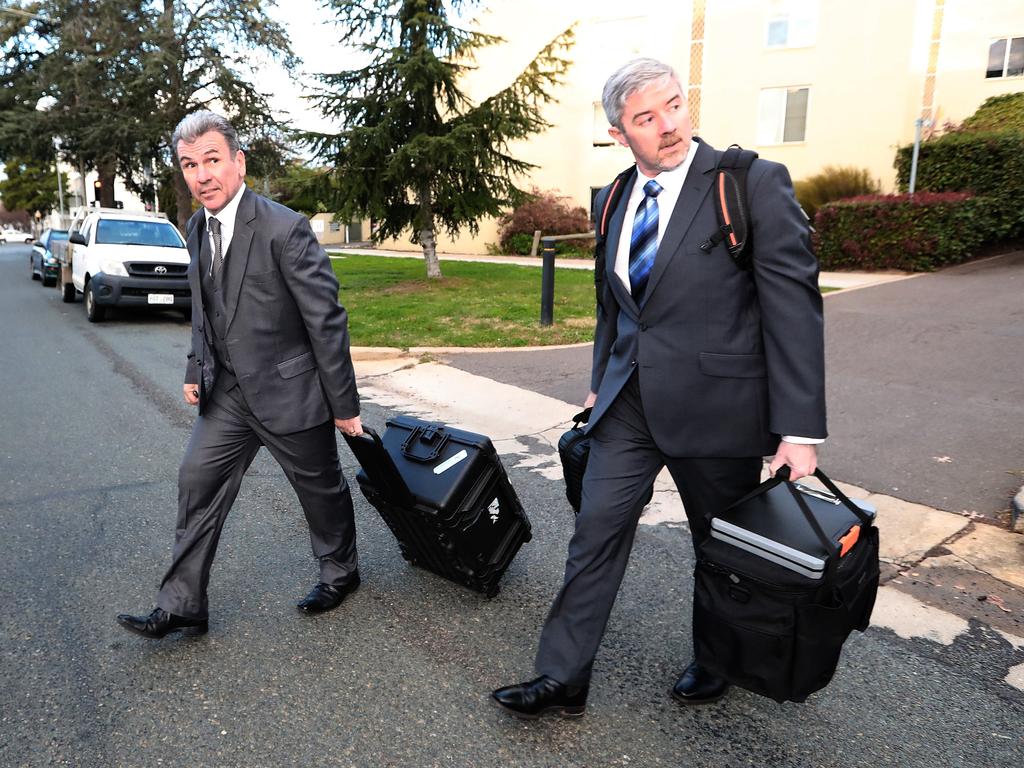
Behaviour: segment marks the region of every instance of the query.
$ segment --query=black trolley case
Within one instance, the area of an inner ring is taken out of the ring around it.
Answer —
[[[397,539],[402,555],[407,561],[491,597],[498,593],[498,582],[523,543],[531,540],[531,526],[489,437],[406,416],[389,419],[382,437],[365,426],[363,436],[345,438],[362,468],[355,477],[364,496],[379,513]]]

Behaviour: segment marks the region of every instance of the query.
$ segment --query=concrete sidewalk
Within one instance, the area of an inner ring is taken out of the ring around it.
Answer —
[[[882,537],[883,583],[931,608],[920,615],[924,635],[941,626],[958,627],[976,617],[1016,637],[1024,637],[1024,537],[975,516],[955,514],[841,482],[841,478],[833,478],[849,497],[866,500],[878,510],[877,523]],[[353,352],[361,393],[379,404],[418,403],[424,418],[438,419],[490,436],[504,459],[515,467],[528,467],[549,480],[562,480],[556,445],[579,407],[573,404],[445,365],[420,352],[354,347]],[[684,510],[671,478],[664,471],[655,484],[655,496],[640,522],[650,525],[686,526]],[[906,607],[897,601],[878,614],[877,622],[902,626]]]
[[[847,289],[860,288],[915,277],[916,273],[909,273],[892,270],[879,272],[822,272],[819,278],[819,284],[822,288]],[[439,261],[492,263],[534,267],[542,267],[541,257],[438,253]],[[350,248],[329,247],[325,249],[333,258],[341,258],[345,254],[372,255],[390,258],[411,258],[422,259],[422,251],[402,251],[371,248]],[[556,260],[556,268],[593,270],[593,259],[574,259],[562,258]]]

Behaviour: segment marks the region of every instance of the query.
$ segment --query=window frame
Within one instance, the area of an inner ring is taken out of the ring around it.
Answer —
[[[992,46],[999,42],[1005,42],[1005,48],[1003,54],[1003,58],[1001,74],[989,76],[988,62],[986,62],[984,79],[989,80],[1003,80],[1024,78],[1024,69],[1018,74],[1007,74],[1008,65],[1013,46],[1013,42],[1019,40],[1024,46],[1024,34],[1020,35],[1009,35],[998,37],[990,38],[988,50],[988,57],[991,57]]]
[[[812,89],[810,84],[793,85],[769,87],[760,89],[758,104],[757,123],[755,130],[757,146],[791,146],[805,144],[808,139],[809,116],[811,111]],[[778,140],[762,141],[761,128],[762,98],[766,92],[780,92],[784,93],[786,97],[781,114],[781,125],[777,126],[776,135],[783,137]],[[785,132],[786,112],[789,100],[789,94],[796,91],[807,91],[803,125],[803,138],[790,141],[785,140]]]

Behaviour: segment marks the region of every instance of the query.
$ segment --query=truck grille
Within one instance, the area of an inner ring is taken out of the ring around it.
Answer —
[[[159,279],[164,278],[180,278],[185,276],[189,265],[183,264],[153,263],[144,262],[142,263],[132,263],[130,262],[125,264],[130,276]]]

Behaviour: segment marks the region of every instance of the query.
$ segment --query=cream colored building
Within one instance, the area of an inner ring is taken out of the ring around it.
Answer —
[[[787,165],[796,181],[830,164],[867,168],[887,192],[895,189],[894,155],[897,147],[913,142],[917,118],[937,126],[965,119],[989,96],[1024,90],[1024,2],[1013,0],[647,0],[635,4],[602,0],[495,0],[479,20],[480,29],[501,35],[507,42],[478,53],[477,69],[466,79],[467,92],[480,100],[505,86],[548,41],[574,23],[576,42],[566,55],[574,62],[555,102],[544,110],[552,128],[513,148],[519,157],[538,166],[520,185],[556,190],[589,209],[592,194],[632,161],[629,151],[611,142],[600,106],[601,87],[609,74],[628,59],[644,54],[672,63],[687,89],[696,132],[717,148],[734,142]],[[498,239],[496,221],[484,221],[477,237],[439,238],[438,250],[481,254]],[[415,250],[407,241],[391,241],[384,246]]]

